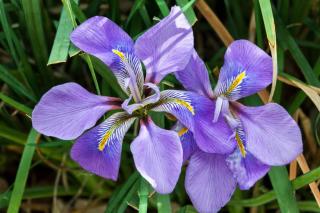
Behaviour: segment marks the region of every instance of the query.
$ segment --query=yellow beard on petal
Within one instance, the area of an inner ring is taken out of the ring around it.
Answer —
[[[112,49],[112,52],[121,58],[121,60],[125,60],[125,56],[124,53],[118,50],[114,49]]]
[[[192,106],[192,105],[185,101],[180,99],[174,98],[173,97],[173,102],[177,102],[176,103],[183,106],[189,110],[192,114],[193,115],[195,114],[194,109]]]
[[[184,127],[182,129],[178,131],[178,136],[180,137],[185,134],[188,130],[188,128]]]
[[[238,133],[236,133],[235,139],[236,141],[242,156],[245,157],[246,155],[246,151],[242,141]]]
[[[226,92],[226,95],[230,94],[230,93],[240,85],[245,78],[246,76],[246,71],[242,71],[244,72],[239,73],[233,81],[229,87]]]

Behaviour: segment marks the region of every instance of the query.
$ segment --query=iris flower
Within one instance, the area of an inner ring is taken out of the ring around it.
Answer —
[[[275,103],[269,103],[265,105],[256,107],[245,106],[238,102],[238,99],[254,94],[268,86],[272,81],[272,58],[251,42],[244,40],[239,40],[232,43],[225,52],[224,64],[220,71],[219,77],[216,87],[212,90],[208,74],[204,64],[195,52],[184,70],[176,73],[177,79],[183,84],[185,88],[211,100],[211,104],[203,105],[201,110],[195,115],[196,123],[192,132],[188,131],[185,127],[176,128],[180,133],[185,155],[183,159],[190,159],[186,174],[185,186],[188,194],[195,207],[201,212],[216,212],[228,202],[237,185],[243,190],[249,189],[254,183],[265,175],[271,166],[278,166],[288,164],[302,152],[302,141],[300,129],[296,123],[286,111],[279,105]]]
[[[197,98],[189,92],[174,90],[167,90],[160,92],[157,85],[166,74],[184,69],[192,55],[193,47],[193,35],[191,27],[179,7],[173,7],[169,15],[139,37],[135,43],[120,27],[107,18],[98,16],[90,18],[74,30],[71,35],[71,41],[81,50],[98,58],[110,68],[124,92],[128,95],[128,99],[123,101],[118,98],[93,95],[76,83],[67,83],[52,88],[43,96],[33,111],[32,120],[34,128],[45,135],[67,140],[77,139],[71,150],[71,156],[81,167],[90,172],[108,179],[116,180],[118,176],[121,154],[122,143],[124,136],[136,119],[140,119],[140,131],[137,137],[132,142],[130,147],[137,170],[153,187],[158,193],[170,193],[173,189],[180,174],[183,156],[181,143],[178,135],[175,131],[162,129],[154,124],[148,114],[151,111],[165,112],[173,115],[185,125],[191,128],[193,116],[195,112],[192,100]],[[96,123],[108,110],[123,110],[113,114],[100,124],[93,128]],[[144,77],[141,60],[146,68],[146,79]]]

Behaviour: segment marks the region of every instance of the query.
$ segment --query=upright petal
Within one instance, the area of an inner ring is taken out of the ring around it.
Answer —
[[[201,95],[206,96],[210,98],[213,97],[213,92],[211,86],[209,77],[208,72],[204,63],[198,55],[196,51],[194,50],[192,55],[188,64],[185,68],[184,70],[176,72],[175,73],[176,78],[181,82],[185,89],[195,92]]]
[[[193,134],[189,129],[185,127],[179,122],[177,122],[172,129],[178,133],[182,145],[183,151],[183,162],[186,162],[191,156],[198,148],[193,136]]]
[[[199,150],[194,154],[191,157],[186,173],[185,187],[188,194],[194,206],[199,212],[204,213],[209,213],[218,212],[230,199],[236,187],[236,181],[233,177],[232,173],[227,166],[226,159],[224,155],[213,154],[205,153]]]
[[[107,179],[117,180],[120,165],[122,142],[125,134],[128,130],[136,118],[128,115],[122,112],[114,114],[111,116],[98,126],[87,132],[78,139],[73,146],[71,151],[71,155],[72,159],[78,163],[82,167],[86,170],[90,172],[103,177]]]
[[[164,76],[170,73],[184,69],[188,62],[191,56],[193,48],[193,36],[192,29],[186,18],[179,7],[175,6],[171,10],[170,14],[138,38],[135,44],[135,53],[144,63],[147,73],[146,78],[146,82],[159,83]]]
[[[237,40],[232,43],[228,48],[225,54],[223,67],[221,68],[218,82],[214,92],[217,96],[220,95],[224,96],[233,101],[246,96],[256,93],[261,90],[268,86],[272,81],[272,58],[261,49],[254,44],[249,41],[245,40]]]
[[[112,21],[105,17],[96,16],[89,19],[76,28],[72,33],[70,37],[72,43],[85,52],[98,58],[106,64],[113,72],[117,78],[118,81],[123,90],[128,93],[133,93],[133,91],[129,92],[129,88],[125,86],[126,79],[130,79],[131,83],[135,83],[138,82],[138,86],[141,92],[143,84],[143,74],[140,60],[135,57],[133,47],[134,44],[130,36]]]
[[[140,173],[152,186],[158,193],[164,194],[172,192],[178,180],[181,170],[183,157],[182,148],[178,135],[175,131],[171,131],[160,128],[154,124],[150,118],[141,122],[141,128],[138,136],[132,143],[130,148],[133,155],[135,164],[137,169]]]
[[[239,188],[243,190],[247,190],[251,187],[269,171],[270,167],[262,163],[257,159],[250,153],[247,153],[245,157],[242,157],[241,153],[240,152],[238,148],[235,152],[228,156],[226,160],[227,164],[229,168],[233,173],[234,178],[236,179],[239,185]]]
[[[37,131],[45,135],[55,137],[66,140],[74,139],[81,135],[84,131],[92,127],[103,114],[109,110],[115,109],[119,109],[121,105],[121,100],[117,98],[99,96],[92,94],[76,83],[67,83],[53,87],[46,94],[44,94],[39,102],[35,107],[32,114],[32,125]]]
[[[289,163],[297,157],[302,151],[302,138],[300,130],[297,124],[286,111],[279,105],[274,103],[270,103],[263,106],[255,107],[249,107],[238,104],[236,106],[238,115],[242,122],[246,136],[247,150],[263,163],[271,166],[284,165]]]

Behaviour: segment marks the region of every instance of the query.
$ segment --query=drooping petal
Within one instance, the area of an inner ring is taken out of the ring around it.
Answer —
[[[182,165],[183,157],[182,148],[178,134],[174,131],[165,130],[155,125],[149,117],[146,121],[141,121],[141,128],[138,136],[131,144],[131,151],[133,154],[135,164],[137,169],[140,173],[152,186],[158,193],[164,194],[172,192],[178,180]]]
[[[245,97],[258,92],[268,86],[272,81],[272,60],[270,56],[261,49],[254,44],[249,41],[245,40],[237,40],[232,43],[228,48],[225,54],[224,60],[224,64],[220,71],[219,78],[217,85],[214,91],[217,96],[222,95],[233,101],[243,97]]]
[[[184,126],[179,122],[177,122],[172,129],[178,133],[182,145],[183,151],[183,162],[187,161],[190,157],[198,148],[193,136],[193,134],[189,129]]]
[[[115,109],[119,109],[121,105],[121,100],[117,98],[99,96],[92,94],[76,83],[66,83],[54,87],[44,94],[39,102],[35,107],[32,114],[32,125],[37,131],[45,135],[55,137],[66,140],[74,139],[81,135],[84,131],[95,125],[95,124],[102,115],[109,110]]]
[[[195,110],[196,104],[201,102],[202,99],[206,99],[194,93],[190,92],[175,90],[165,90],[160,93],[160,100],[157,102],[148,106],[152,111],[162,112],[166,112],[171,114],[177,118],[182,124],[188,128],[193,129],[193,118],[195,114]],[[201,99],[201,100],[197,100],[197,99]]]
[[[297,157],[302,151],[302,138],[300,130],[297,124],[286,111],[279,105],[274,103],[270,103],[263,106],[255,107],[249,107],[239,104],[236,105],[238,116],[242,122],[247,139],[246,142],[248,151],[250,152],[263,163],[271,166],[284,165],[289,163]]]
[[[232,129],[228,125],[225,120],[223,116],[219,116],[216,122],[213,122],[215,108],[216,106],[215,101],[210,100],[208,101],[201,101],[198,107],[196,107],[197,110],[194,119],[195,122],[193,131],[197,144],[202,151],[211,153],[215,153],[224,154],[233,152],[236,146],[236,144],[228,141],[229,138],[233,133]]]
[[[199,150],[191,156],[188,167],[187,166],[185,185],[186,190],[195,208],[200,212],[209,213],[218,212],[230,199],[236,187],[236,181],[233,177],[232,173],[227,166],[226,162],[226,158],[224,155],[214,154],[205,153]]]
[[[118,81],[123,90],[129,94],[134,92],[132,88],[127,88],[125,84],[126,80],[130,79],[129,85],[136,86],[131,84],[136,84],[141,94],[143,83],[143,74],[140,61],[134,54],[133,46],[134,44],[130,36],[112,21],[105,17],[96,16],[89,19],[77,27],[71,34],[70,38],[73,44],[85,52],[98,58],[106,64],[113,72],[117,78]]]
[[[176,72],[175,73],[176,78],[181,82],[185,89],[195,92],[201,95],[206,96],[210,98],[213,97],[213,92],[211,86],[209,77],[208,72],[204,63],[198,55],[196,51],[194,50],[192,55],[188,64],[185,68],[184,70]]]
[[[250,188],[269,171],[270,167],[262,163],[257,159],[250,153],[247,153],[245,157],[242,156],[239,150],[238,148],[236,151],[227,157],[226,161],[229,168],[233,173],[234,177],[237,181],[239,185],[239,188],[243,190],[247,190]]]
[[[78,139],[73,146],[71,151],[71,155],[72,159],[78,163],[82,167],[86,170],[90,172],[103,177],[107,179],[117,180],[120,163],[121,155],[122,141],[125,134],[128,130],[136,118],[121,112],[114,114],[111,116],[98,126],[87,132]]]
[[[170,14],[138,38],[135,44],[135,53],[143,62],[146,68],[147,75],[146,76],[146,82],[159,83],[164,76],[170,73],[184,69],[188,62],[191,56],[193,48],[193,36],[192,29],[186,18],[179,7],[175,6],[171,10]]]

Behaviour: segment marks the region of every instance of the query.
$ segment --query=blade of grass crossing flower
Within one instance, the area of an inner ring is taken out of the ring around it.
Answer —
[[[16,101],[11,98],[0,92],[0,100],[1,100],[5,103],[11,106],[17,110],[29,115],[31,115],[32,111],[33,110],[28,107]]]
[[[157,207],[158,213],[165,213],[172,212],[171,204],[170,199],[170,195],[168,194],[164,195],[162,194],[158,194],[157,192]]]
[[[87,63],[88,64],[91,75],[94,82],[95,87],[98,95],[101,95],[100,89],[98,83],[95,73],[91,58],[88,54],[85,54],[84,56]]]
[[[197,21],[197,18],[194,11],[192,7],[191,6],[187,9],[186,9],[184,13],[188,20],[190,24],[190,25],[194,25]],[[185,6],[190,2],[187,0],[176,0],[177,4],[182,8],[184,8],[184,6]]]
[[[259,206],[270,202],[276,199],[276,195],[274,190],[267,192],[257,197],[248,199],[240,200],[233,200],[229,202],[229,205],[241,205],[247,207]],[[297,190],[313,182],[318,180],[320,177],[320,167],[317,168],[301,176],[296,178],[295,180],[291,181],[292,184],[294,189]]]
[[[31,129],[21,158],[14,185],[8,208],[8,213],[15,213],[19,211],[20,206],[22,199],[30,168],[32,160],[34,154],[36,141],[39,136],[39,134],[33,129]]]
[[[292,184],[291,183],[288,178],[288,173],[286,167],[282,166],[280,167],[272,167],[270,171],[269,172],[269,176],[279,204],[280,210],[283,212],[288,212],[292,213],[299,212],[298,207],[296,200],[295,195]]]
[[[115,77],[112,73],[101,61],[97,59],[92,57],[91,60],[98,74],[104,78],[104,79],[117,95],[122,98],[126,98],[127,97],[126,95],[120,87]]]
[[[84,53],[84,58],[88,65],[91,75],[92,78],[98,95],[100,95],[101,94],[99,86],[95,73],[91,58],[89,55],[85,54]],[[76,18],[73,11],[71,3],[72,1],[75,5],[75,2],[72,0],[62,0],[64,7],[66,7],[69,15],[69,20],[71,21],[73,28],[75,28],[77,27]]]
[[[68,16],[67,8],[63,7],[59,22],[58,28],[56,34],[54,41],[49,58],[47,65],[49,65],[59,63],[66,62],[68,56],[70,44],[70,41],[69,36],[73,28],[72,22]]]
[[[161,13],[164,17],[168,15],[170,11],[169,12],[169,8],[165,0],[156,0],[156,2],[159,8]]]
[[[140,179],[140,185],[138,193],[139,197],[139,213],[147,213],[148,206],[148,202],[149,186],[148,182],[142,177]]]
[[[278,72],[277,49],[276,35],[275,26],[272,10],[271,4],[270,0],[259,0],[260,7],[264,23],[267,36],[270,49],[272,57],[273,71],[273,77],[271,91],[270,93],[268,102],[272,101],[273,95],[275,91],[277,79]]]

